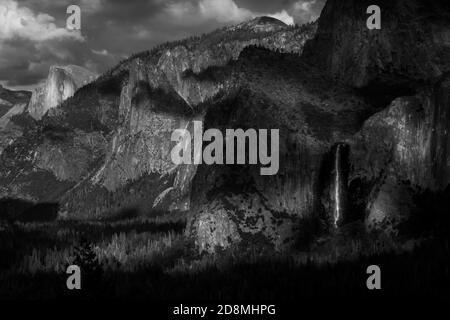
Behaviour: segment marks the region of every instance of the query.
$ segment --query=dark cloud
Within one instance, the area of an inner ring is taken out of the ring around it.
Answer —
[[[26,8],[35,18],[40,12],[50,16],[55,30],[55,37],[40,41],[30,36],[10,38],[2,40],[0,31],[0,82],[12,87],[22,87],[36,84],[47,76],[49,65],[58,64],[74,64],[86,67],[98,73],[103,72],[125,57],[133,53],[148,49],[162,42],[175,40],[192,35],[211,31],[219,27],[232,24],[259,14],[274,14],[284,11],[298,23],[306,22],[319,15],[325,0],[200,0],[57,0],[4,0],[15,3],[21,8]],[[82,40],[61,33],[65,25],[67,6],[73,4],[80,5],[82,15]]]
[[[283,9],[288,10],[291,5],[297,1],[293,0],[281,0],[277,1],[269,0],[261,0],[257,1],[253,0],[236,0],[235,2],[241,7],[247,8],[253,11],[266,12],[277,12],[283,10]]]

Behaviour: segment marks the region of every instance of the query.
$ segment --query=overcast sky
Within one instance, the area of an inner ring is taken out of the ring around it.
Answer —
[[[75,64],[85,67],[95,72],[100,73],[111,67],[120,60],[133,53],[148,49],[159,43],[183,38],[190,35],[208,32],[225,25],[230,25],[261,15],[270,15],[278,18],[286,23],[300,23],[308,22],[317,18],[326,0],[0,0],[0,83],[7,87],[17,89],[23,88],[30,89],[47,77],[49,65],[56,64],[60,65]],[[67,7],[72,4],[78,5],[81,9],[81,31],[66,30]]]

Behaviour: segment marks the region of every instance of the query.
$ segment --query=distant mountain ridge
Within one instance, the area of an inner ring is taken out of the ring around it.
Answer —
[[[243,22],[235,26],[228,27],[227,30],[230,31],[234,31],[239,29],[244,30],[250,30],[254,32],[265,32],[278,31],[287,27],[285,23],[275,18],[270,17],[266,16],[262,16],[253,19],[249,21]]]
[[[19,91],[15,91],[7,89],[0,85],[0,117],[2,117],[10,108],[16,104],[21,103],[26,103],[30,99],[31,93],[32,92],[25,91],[23,90]]]

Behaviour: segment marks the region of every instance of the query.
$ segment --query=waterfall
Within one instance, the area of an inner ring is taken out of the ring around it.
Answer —
[[[338,226],[338,222],[341,217],[341,172],[340,174],[341,168],[341,144],[338,144],[336,148],[335,155],[335,190],[334,194],[335,200],[334,221],[334,225],[336,229]]]

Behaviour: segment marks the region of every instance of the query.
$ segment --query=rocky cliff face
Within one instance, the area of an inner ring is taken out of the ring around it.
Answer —
[[[79,66],[70,65],[68,66],[51,66],[50,68],[48,77],[43,85],[34,90],[28,107],[28,112],[35,120],[40,120],[47,111],[59,105],[60,103],[73,95],[77,89],[87,84],[96,78],[95,74]]]
[[[355,181],[364,181],[372,186],[367,200],[366,211],[366,222],[369,227],[388,227],[390,233],[398,233],[397,228],[419,209],[414,196],[428,190],[435,192],[443,191],[450,183],[449,168],[450,160],[448,152],[450,141],[448,136],[449,128],[449,100],[450,92],[449,79],[448,75],[432,86],[423,88],[414,96],[396,98],[386,109],[376,114],[365,122],[364,126],[360,133],[355,136],[351,143],[353,168],[351,180]]]
[[[366,121],[362,130],[355,140],[367,147],[364,151],[360,152],[358,143],[354,147],[355,163],[361,165],[365,162],[375,165],[371,168],[355,167],[355,171],[363,170],[367,178],[379,177],[385,173],[392,173],[398,176],[400,180],[408,181],[415,185],[434,190],[444,188],[449,184],[448,149],[449,114],[448,106],[450,91],[448,78],[427,89],[413,96],[397,98],[384,110],[376,114]],[[365,159],[355,160],[359,156],[365,157]]]
[[[18,118],[25,118],[29,115],[36,120],[40,120],[48,110],[54,108],[73,95],[77,89],[95,79],[96,75],[89,71],[79,66],[69,65],[71,66],[54,66],[50,67],[49,74],[44,84],[33,91],[32,93],[24,91],[11,91],[0,87],[0,96],[4,96],[0,100],[0,155],[4,148],[13,143],[16,139],[22,135],[24,129]],[[12,121],[15,116],[17,121]],[[30,122],[29,118],[26,122]]]
[[[368,1],[337,1],[329,0],[320,17],[316,37],[305,46],[303,59],[318,66],[331,77],[357,88],[375,105],[384,109],[368,119],[359,133],[347,141],[350,148],[350,172],[348,185],[350,208],[355,216],[363,217],[368,227],[376,227],[394,235],[399,235],[400,230],[411,217],[423,210],[417,200],[427,190],[442,192],[448,186],[448,97],[449,91],[448,80],[450,49],[450,7],[447,1],[383,1],[376,3],[381,9],[381,30],[369,30],[366,26]]]
[[[4,149],[0,163],[1,197],[28,201],[36,203],[43,202],[51,202],[56,204],[65,192],[91,171],[93,167],[104,153],[106,141],[105,135],[110,131],[118,112],[109,109],[118,99],[105,88],[99,88],[100,94],[89,85],[84,87],[81,96],[87,97],[80,106],[73,109],[67,106],[77,103],[79,98],[72,97],[60,104],[60,108],[51,108],[40,121],[36,121],[30,116],[28,108],[17,109],[16,114],[8,118],[8,124],[2,132],[7,135],[10,125],[17,129],[17,134],[12,140],[10,133],[8,146]]]

